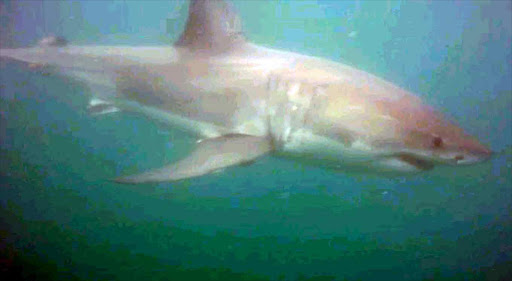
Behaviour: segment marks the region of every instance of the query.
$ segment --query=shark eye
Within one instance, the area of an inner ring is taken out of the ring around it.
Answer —
[[[433,148],[442,148],[443,144],[443,140],[442,138],[438,136],[434,136],[432,140],[432,144]]]

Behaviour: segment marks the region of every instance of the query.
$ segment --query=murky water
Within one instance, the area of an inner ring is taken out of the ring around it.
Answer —
[[[86,85],[61,75],[33,72],[23,64],[10,60],[0,61],[0,168],[0,244],[2,273],[22,276],[26,279],[127,280],[307,280],[367,280],[476,279],[499,280],[511,267],[512,129],[511,4],[506,1],[411,2],[385,1],[297,1],[281,2],[242,1],[234,3],[242,17],[248,38],[255,43],[341,61],[379,75],[420,95],[496,151],[494,158],[483,164],[462,168],[445,167],[414,176],[387,178],[364,174],[336,173],[268,156],[250,166],[230,168],[208,176],[172,183],[125,186],[108,181],[118,175],[160,166],[184,156],[196,141],[185,133],[128,113],[92,117],[87,114]],[[72,42],[87,44],[170,45],[184,26],[187,3],[179,1],[97,1],[59,1],[39,2],[21,1],[0,3],[0,42],[3,46],[29,46],[48,33],[62,34]]]

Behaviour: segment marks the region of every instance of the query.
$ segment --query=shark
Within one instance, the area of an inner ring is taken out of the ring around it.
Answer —
[[[377,76],[348,65],[322,58],[261,46],[250,42],[243,31],[242,20],[230,2],[219,0],[190,0],[187,22],[179,39],[173,45],[159,46],[82,46],[70,44],[64,37],[50,36],[43,38],[35,47],[8,49],[0,49],[0,57],[24,62],[33,70],[50,69],[86,83],[90,89],[89,112],[94,115],[112,114],[120,111],[141,113],[152,119],[162,121],[169,126],[184,129],[199,140],[190,154],[176,162],[136,174],[120,176],[114,180],[120,183],[132,184],[176,181],[205,175],[233,166],[250,164],[265,155],[288,158],[304,163],[341,171],[357,170],[380,173],[411,173],[429,170],[442,165],[462,166],[485,161],[492,154],[491,150],[433,108],[423,103],[418,96]]]

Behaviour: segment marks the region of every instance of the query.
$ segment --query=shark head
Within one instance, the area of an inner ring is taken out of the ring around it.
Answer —
[[[349,150],[363,155],[370,156],[368,161],[363,161],[365,167],[404,172],[428,170],[437,165],[464,165],[473,164],[484,161],[491,156],[492,151],[454,123],[445,118],[442,113],[425,104],[416,96],[398,87],[376,77],[366,75],[364,83],[342,83],[325,87],[323,96],[313,103],[316,119],[310,120],[313,130],[340,143]]]
[[[393,119],[395,124],[389,128],[392,138],[383,140],[377,137],[373,139],[372,143],[376,149],[389,151],[392,159],[403,162],[419,170],[427,170],[438,164],[455,165],[464,165],[477,163],[485,160],[489,158],[492,152],[485,146],[478,141],[475,137],[471,136],[458,126],[448,120],[439,112],[426,105],[417,104],[415,105],[403,106],[398,110],[394,111],[388,106],[384,112]]]
[[[388,107],[386,112],[396,120],[395,135],[395,143],[388,148],[393,151],[393,145],[396,145],[397,153],[398,158],[418,168],[423,169],[429,168],[435,164],[460,165],[474,164],[488,159],[492,154],[491,150],[482,144],[474,137],[468,134],[461,128],[452,122],[447,120],[441,113],[428,106],[421,104],[416,104],[408,107],[404,105],[401,110],[394,111]],[[386,144],[384,142],[381,147],[386,148]]]

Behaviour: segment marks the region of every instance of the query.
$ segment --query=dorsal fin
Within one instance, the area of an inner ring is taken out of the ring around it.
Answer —
[[[175,45],[181,47],[185,47],[193,51],[197,51],[217,54],[225,52],[239,47],[245,43],[244,37],[242,33],[242,26],[240,18],[231,5],[223,0],[191,0],[189,8],[189,14],[185,29]]]

